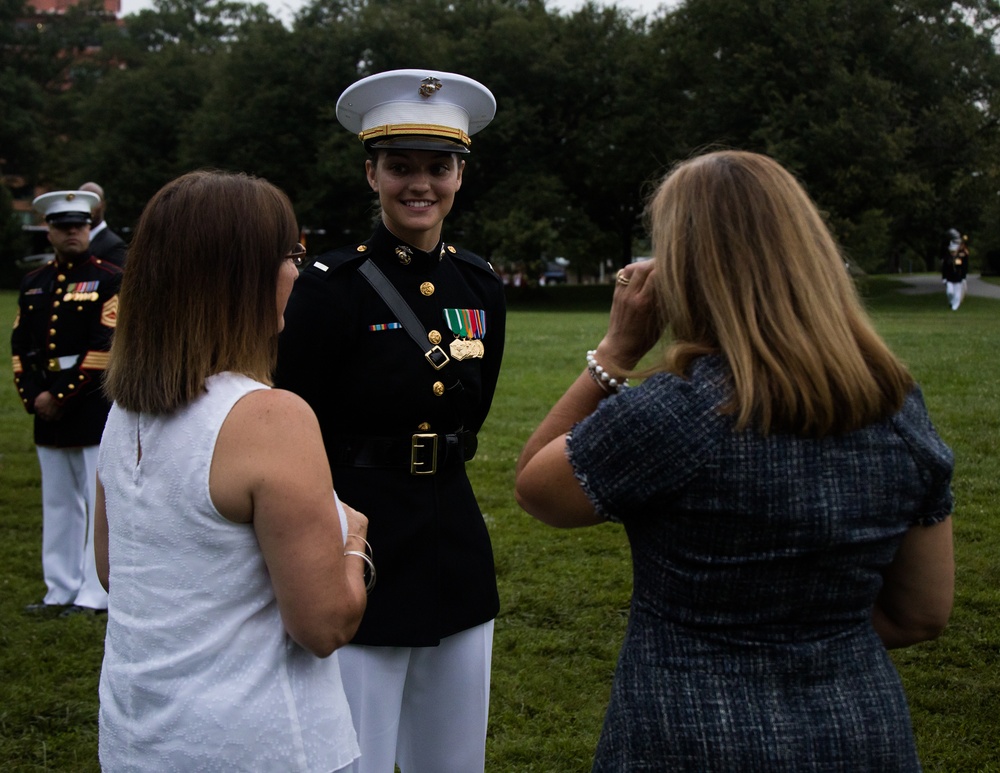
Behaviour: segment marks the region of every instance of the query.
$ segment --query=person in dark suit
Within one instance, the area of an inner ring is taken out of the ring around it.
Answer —
[[[59,191],[38,196],[32,204],[49,224],[49,240],[55,251],[55,259],[26,275],[21,284],[17,316],[11,338],[15,386],[26,411],[34,416],[34,438],[41,469],[43,508],[42,563],[47,592],[42,602],[27,606],[29,612],[62,610],[63,616],[107,609],[107,595],[97,577],[93,543],[97,451],[110,405],[101,390],[116,319],[121,268],[93,256],[89,249],[91,208],[99,203],[96,194],[82,191]]]
[[[300,275],[287,306],[275,380],[276,386],[299,393],[317,413],[338,492],[370,518],[368,536],[380,573],[354,641],[340,651],[342,674],[362,752],[354,773],[392,773],[396,762],[405,773],[471,773],[484,770],[493,622],[499,607],[491,540],[466,472],[494,395],[504,347],[505,307],[502,280],[484,259],[442,239],[443,222],[461,185],[470,136],[491,121],[496,108],[492,94],[476,81],[450,73],[404,70],[373,75],[349,87],[338,100],[337,119],[365,143],[367,179],[381,206],[381,219],[371,239],[323,254]]]
[[[124,267],[127,254],[127,244],[118,234],[110,230],[104,218],[106,207],[106,201],[102,187],[95,182],[88,182],[81,186],[79,190],[94,193],[98,198],[98,204],[93,208],[92,216],[90,248],[92,254],[99,259],[111,262],[120,267]]]

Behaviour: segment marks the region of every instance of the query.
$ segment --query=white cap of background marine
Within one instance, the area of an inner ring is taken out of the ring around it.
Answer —
[[[468,153],[471,142],[470,137],[490,123],[496,113],[496,101],[490,90],[477,81],[459,74],[429,70],[405,69],[384,72],[367,77],[348,87],[339,98],[336,107],[337,118],[344,127],[357,135],[369,151],[380,148],[393,148],[419,150],[445,150],[449,152]]]
[[[92,220],[91,209],[100,203],[100,199],[96,194],[85,191],[57,191],[40,195],[33,200],[33,208],[44,217],[47,223],[54,225],[77,223],[91,224]]]

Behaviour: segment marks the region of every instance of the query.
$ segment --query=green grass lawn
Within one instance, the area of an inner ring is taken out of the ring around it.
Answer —
[[[469,468],[494,540],[502,607],[496,626],[487,770],[500,772],[573,773],[589,770],[626,621],[631,581],[628,547],[621,527],[607,525],[585,530],[559,531],[539,524],[519,510],[513,500],[513,467],[522,444],[542,416],[584,366],[585,351],[596,344],[606,323],[607,292],[583,288],[562,288],[545,298],[547,310],[515,304],[510,315],[505,363],[492,414],[481,434],[479,455]],[[956,606],[951,625],[940,640],[893,653],[909,695],[921,755],[926,771],[1000,771],[1000,527],[998,516],[997,448],[1000,435],[1000,302],[971,297],[953,314],[941,294],[906,296],[895,293],[893,280],[876,278],[866,281],[866,294],[878,327],[921,382],[934,422],[957,456],[955,525],[958,577]],[[97,693],[104,625],[102,619],[38,620],[22,614],[23,605],[41,598],[39,479],[29,417],[23,413],[9,376],[0,388],[0,670],[0,771],[96,771]],[[0,318],[13,320],[15,294],[0,292]]]

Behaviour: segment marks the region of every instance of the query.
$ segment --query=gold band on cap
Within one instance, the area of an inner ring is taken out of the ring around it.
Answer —
[[[471,140],[467,132],[448,126],[433,124],[386,124],[370,128],[359,133],[359,138],[363,142],[379,137],[424,135],[422,136],[442,137],[462,144],[467,147],[471,146]]]

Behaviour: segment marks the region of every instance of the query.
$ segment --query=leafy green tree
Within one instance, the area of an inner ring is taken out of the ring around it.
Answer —
[[[345,228],[364,219],[368,188],[364,181],[363,154],[359,142],[345,132],[335,120],[334,105],[341,90],[357,78],[357,63],[363,40],[358,28],[312,9],[309,24],[297,23],[291,31],[275,21],[245,24],[225,56],[213,58],[210,89],[193,117],[183,142],[182,157],[188,166],[209,165],[241,170],[267,178],[289,193],[302,226],[314,231],[309,250],[346,242]],[[326,232],[330,239],[323,239],[318,232]]]
[[[663,116],[664,122],[693,149],[716,143],[770,153],[798,173],[823,208],[851,256],[868,269],[885,267],[901,246],[920,257],[933,253],[947,222],[961,212],[966,220],[978,220],[977,204],[958,193],[997,143],[992,109],[999,65],[987,35],[971,26],[965,11],[969,4],[923,0],[801,0],[793,5],[765,0],[690,0],[651,27],[660,56],[654,87],[686,98],[686,109]]]
[[[143,67],[121,71],[108,76],[87,100],[77,106],[79,125],[84,127],[74,141],[75,179],[97,179],[115,200],[117,222],[122,226],[134,224],[150,196],[165,183],[185,170],[178,158],[181,138],[186,123],[201,101],[208,86],[204,73],[204,58],[182,48],[161,51]]]
[[[465,31],[456,59],[456,69],[486,82],[498,99],[497,119],[476,143],[476,201],[490,210],[505,207],[524,212],[530,222],[543,225],[536,239],[522,240],[523,249],[533,248],[526,259],[568,257],[576,269],[594,273],[609,257],[616,264],[628,261],[638,229],[642,184],[655,166],[647,140],[655,131],[642,120],[650,109],[636,96],[644,43],[643,26],[618,9],[599,9],[591,3],[570,16],[548,13],[542,3],[483,5],[476,24],[470,14],[462,20]],[[503,246],[495,241],[503,229],[466,226],[467,233],[479,232],[488,242],[481,247],[486,255],[495,250],[506,251],[516,235],[506,235]],[[460,216],[472,222],[483,219],[475,212]]]
[[[87,0],[59,15],[38,17],[20,0],[0,0],[0,114],[0,153],[5,171],[24,181],[23,188],[30,192],[36,184],[44,184],[59,177],[61,166],[60,153],[65,137],[73,133],[64,109],[66,93],[85,78],[87,73],[86,55],[99,41],[99,29],[108,19],[98,8],[98,0]]]
[[[819,203],[852,259],[870,271],[935,260],[940,236],[950,226],[973,234],[973,247],[1000,254],[1000,183],[996,104],[1000,67],[993,43],[1000,4],[995,0],[797,0],[689,0],[648,17],[590,2],[571,13],[554,12],[539,0],[312,0],[286,29],[260,4],[207,0],[156,0],[153,8],[127,17],[123,26],[108,24],[94,0],[36,30],[14,27],[22,0],[0,0],[0,108],[4,172],[65,184],[98,178],[116,200],[115,224],[132,223],[151,194],[173,176],[201,165],[243,170],[266,177],[288,191],[314,250],[366,237],[376,210],[363,174],[364,151],[336,121],[334,107],[341,90],[365,74],[406,67],[458,71],[484,82],[498,98],[498,117],[477,137],[447,236],[501,261],[538,263],[565,255],[578,275],[595,274],[628,261],[643,244],[642,212],[645,194],[670,165],[708,146],[734,146],[770,153],[796,172]]]
[[[155,0],[153,9],[127,17],[124,28],[104,31],[103,45],[92,66],[99,74],[88,89],[73,89],[68,112],[77,124],[64,157],[71,160],[67,174],[75,180],[98,179],[115,201],[116,221],[126,228],[134,224],[150,196],[169,180],[197,165],[218,165],[211,158],[195,160],[185,146],[186,137],[191,133],[195,117],[211,87],[214,68],[227,57],[243,29],[275,23],[265,6],[207,0]]]
[[[12,210],[13,198],[7,185],[0,185],[0,288],[18,288],[21,272],[16,267],[16,260],[25,255],[27,242],[22,233],[20,222]]]
[[[0,114],[3,118],[0,122],[0,171],[24,179],[32,179],[37,175],[41,165],[45,146],[43,129],[44,121],[44,93],[38,84],[48,78],[48,70],[40,53],[36,42],[39,36],[35,28],[16,24],[17,20],[25,15],[24,0],[0,0]]]

